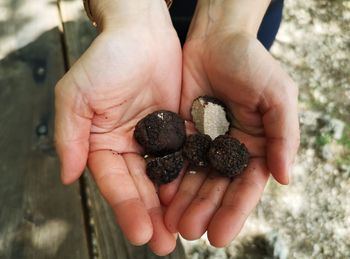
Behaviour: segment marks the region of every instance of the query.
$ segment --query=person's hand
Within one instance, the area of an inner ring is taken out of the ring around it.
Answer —
[[[186,119],[191,121],[190,108],[193,100],[199,96],[206,95],[217,97],[225,103],[233,113],[235,119],[230,134],[245,144],[252,155],[248,166],[241,175],[232,180],[219,176],[216,172],[205,170],[199,170],[195,173],[185,173],[182,180],[165,186],[160,190],[161,198],[164,204],[169,204],[165,217],[166,225],[171,232],[179,232],[184,238],[192,240],[198,238],[207,231],[208,238],[212,245],[219,247],[226,246],[239,232],[248,216],[259,200],[271,172],[275,179],[282,184],[288,184],[291,168],[299,143],[299,131],[297,109],[297,87],[280,66],[258,41],[254,35],[242,32],[234,33],[222,26],[223,30],[206,31],[202,34],[190,33],[183,50],[183,86],[181,100],[181,115]]]
[[[162,210],[156,190],[152,182],[146,177],[144,159],[138,155],[141,151],[133,136],[134,127],[139,120],[154,110],[163,109],[178,112],[181,82],[181,49],[177,35],[172,26],[166,5],[163,0],[140,3],[135,1],[133,9],[127,10],[133,4],[129,0],[100,24],[103,28],[101,33],[83,55],[57,84],[55,94],[56,104],[55,139],[58,153],[61,163],[61,179],[66,184],[70,184],[79,178],[87,164],[102,194],[114,210],[117,221],[130,242],[137,245],[148,243],[150,247],[156,254],[163,255],[170,253],[175,248],[176,240],[174,235],[167,230],[164,224]],[[119,9],[123,12],[118,16]],[[123,21],[123,14],[127,17]]]

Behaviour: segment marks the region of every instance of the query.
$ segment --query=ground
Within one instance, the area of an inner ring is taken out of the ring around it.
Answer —
[[[209,246],[205,236],[198,241],[184,242],[189,258],[231,258],[236,259],[250,258],[254,259],[263,258],[350,258],[350,123],[350,78],[349,74],[350,38],[349,28],[350,20],[350,0],[312,0],[308,1],[298,0],[286,0],[283,22],[271,52],[282,64],[298,84],[300,89],[299,101],[301,132],[301,145],[290,185],[286,187],[279,185],[271,179],[259,204],[248,220],[239,237],[226,249],[214,249]]]

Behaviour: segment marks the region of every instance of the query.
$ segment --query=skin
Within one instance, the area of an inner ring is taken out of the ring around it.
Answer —
[[[178,232],[185,238],[191,240],[197,239],[207,231],[208,238],[212,245],[218,247],[225,247],[236,237],[248,216],[259,201],[271,172],[275,179],[282,184],[288,184],[290,171],[299,143],[299,130],[297,112],[297,101],[298,89],[292,80],[255,37],[264,12],[256,13],[253,20],[247,20],[244,26],[232,27],[231,24],[239,24],[231,21],[227,24],[220,15],[227,1],[219,1],[222,5],[203,0],[199,2],[183,52],[183,83],[180,112],[183,117],[190,121],[190,107],[195,98],[202,95],[214,96],[224,101],[233,112],[235,119],[233,128],[230,134],[245,143],[252,156],[249,165],[243,174],[231,181],[212,172],[200,170],[195,174],[185,173],[181,181],[162,187],[160,193],[163,203],[169,205],[164,219],[168,228],[174,233]],[[233,14],[236,9],[229,4],[240,2],[231,0],[226,9],[233,8]],[[267,8],[268,1],[263,5],[261,0],[262,9]]]
[[[147,244],[158,255],[169,254],[176,246],[176,237],[165,228],[163,212],[155,187],[145,174],[145,160],[138,154],[142,151],[133,138],[134,127],[139,120],[155,110],[164,109],[178,112],[180,100],[181,82],[181,49],[177,35],[171,23],[166,5],[161,0],[143,5],[129,1],[121,7],[122,0],[111,6],[109,1],[92,1],[99,5],[94,7],[101,32],[90,47],[58,83],[55,90],[56,117],[55,126],[55,138],[57,150],[61,161],[61,176],[63,183],[70,184],[78,179],[87,165],[102,194],[114,210],[116,219],[129,241],[136,245]],[[122,10],[127,13],[126,18],[116,14]],[[150,20],[150,27],[145,26],[145,20]]]
[[[55,128],[56,147],[61,163],[61,176],[63,183],[70,184],[78,179],[87,165],[101,192],[114,210],[117,221],[130,242],[137,245],[146,244],[158,255],[169,254],[175,248],[176,238],[172,233],[179,233],[188,239],[197,239],[207,230],[210,242],[217,247],[225,246],[237,235],[248,215],[258,202],[270,173],[282,184],[287,184],[290,168],[299,143],[299,133],[297,115],[297,88],[291,79],[256,39],[256,32],[270,1],[238,0],[199,0],[188,38],[182,53],[176,33],[172,27],[168,11],[163,0],[101,0],[91,2],[91,8],[101,33],[84,54],[58,83],[55,90],[56,115]],[[160,188],[159,194],[145,173],[145,162],[139,154],[141,149],[132,137],[134,127],[139,120],[152,111],[163,109],[180,112],[183,117],[190,121],[189,108],[194,98],[205,94],[215,96],[223,100],[233,111],[236,118],[234,130],[230,133],[244,142],[253,156],[247,169],[241,176],[232,181],[205,170],[192,174],[185,173],[173,182]],[[163,205],[167,209],[164,215]]]

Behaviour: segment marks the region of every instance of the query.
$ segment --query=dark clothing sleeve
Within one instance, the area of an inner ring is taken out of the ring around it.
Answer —
[[[274,41],[282,20],[283,4],[283,0],[275,0],[271,2],[271,3],[264,17],[258,32],[258,38],[260,42],[264,45],[266,49],[270,49]],[[174,26],[178,33],[182,46],[186,38],[187,33],[194,11],[196,4],[196,0],[175,0],[170,10],[170,12]]]

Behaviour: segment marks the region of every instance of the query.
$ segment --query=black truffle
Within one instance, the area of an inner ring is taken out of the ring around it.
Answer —
[[[247,167],[249,160],[250,156],[248,150],[244,144],[239,142],[238,140],[228,135],[221,135],[216,138],[212,143],[208,153],[209,160],[213,168],[222,174],[229,177],[233,177],[237,175],[243,171]]]
[[[135,128],[134,135],[135,138],[140,145],[144,147],[146,154],[154,155],[158,155],[160,156],[178,151],[182,146],[184,142],[186,137],[184,120],[175,113],[170,111],[160,110],[161,111],[156,111],[148,115],[138,122]]]
[[[209,150],[212,141],[210,137],[210,136],[203,134],[192,134],[194,135],[189,135],[186,139],[186,141],[183,148],[183,154],[185,158],[189,161],[191,165],[196,166],[205,167],[209,165],[207,154]]]
[[[181,150],[177,152],[162,157],[148,158],[145,160],[147,161],[146,170],[148,177],[154,182],[158,184],[165,184],[170,182],[174,180],[179,174],[184,165],[184,161]]]

